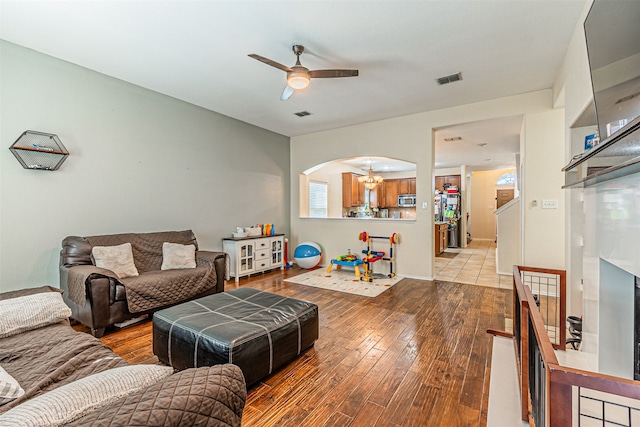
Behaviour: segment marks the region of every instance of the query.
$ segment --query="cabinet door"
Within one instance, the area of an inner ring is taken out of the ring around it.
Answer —
[[[416,194],[416,178],[410,178],[409,181],[409,194]]]
[[[410,191],[410,187],[409,180],[408,178],[404,178],[399,180],[399,183],[398,194],[404,195],[402,194],[411,194]]]
[[[393,180],[385,180],[385,207],[397,207],[398,205],[399,184],[399,180],[391,179]]]
[[[442,250],[444,253],[444,251],[448,246],[448,224],[447,226],[446,224],[441,226],[442,244]]]
[[[358,179],[359,175],[349,172],[344,172],[342,175],[342,193],[343,207],[357,207],[365,204],[364,197],[365,197],[364,184],[359,182]]]
[[[377,185],[374,189],[370,190],[369,195],[369,204],[371,208],[382,208],[387,207],[385,196],[385,180]]]
[[[364,185],[364,183],[359,182],[357,178],[359,176],[354,174],[353,178],[354,184],[353,183],[354,189],[354,199],[357,200],[357,204],[354,206],[364,206],[366,203],[365,197],[366,193]]]
[[[342,207],[352,207],[352,173],[342,173]]]
[[[460,175],[448,175],[450,176],[445,176],[445,184],[449,184],[451,186],[457,186],[459,190],[460,188],[461,179]]]
[[[448,184],[448,186],[457,186],[460,190],[461,180],[461,175],[449,175],[445,176],[435,176],[435,189],[438,190],[444,191],[445,184]]]
[[[369,204],[370,208],[375,208],[379,207],[378,200],[379,200],[378,193],[378,189],[380,188],[380,184],[378,184],[374,189],[370,190],[369,191]]]
[[[271,250],[271,267],[279,266],[283,265],[283,237],[270,238]]]
[[[375,207],[383,208],[386,207],[385,202],[385,181],[384,181],[377,185],[377,186],[375,190],[376,192],[376,201],[377,205]]]
[[[245,242],[237,242],[237,274],[239,275],[250,272],[254,270],[254,253],[255,249],[253,241],[247,241]]]

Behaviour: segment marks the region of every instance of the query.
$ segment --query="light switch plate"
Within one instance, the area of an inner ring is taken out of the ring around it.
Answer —
[[[542,200],[542,209],[557,209],[558,207],[558,202],[559,201],[550,199],[551,200]]]
[[[428,208],[427,202],[423,202],[422,205],[422,209],[425,210]]]

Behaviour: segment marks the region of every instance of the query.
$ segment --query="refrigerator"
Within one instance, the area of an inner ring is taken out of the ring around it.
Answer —
[[[442,196],[446,199],[443,202],[444,207],[443,214],[443,220],[449,222],[448,235],[448,248],[456,248],[460,247],[460,239],[461,231],[460,233],[461,206],[462,200],[460,190],[456,187],[453,186],[446,189],[444,194]]]

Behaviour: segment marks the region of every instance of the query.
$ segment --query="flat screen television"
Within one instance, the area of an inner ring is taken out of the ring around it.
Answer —
[[[640,122],[640,0],[594,0],[584,24],[589,63],[592,81],[598,129],[601,142],[618,133],[623,133]]]

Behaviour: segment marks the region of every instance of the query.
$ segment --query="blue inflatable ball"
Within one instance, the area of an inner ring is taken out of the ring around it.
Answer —
[[[308,269],[312,269],[318,266],[320,263],[322,255],[320,246],[313,242],[305,242],[300,244],[295,248],[294,255],[294,259],[297,265],[298,265],[302,268]]]

